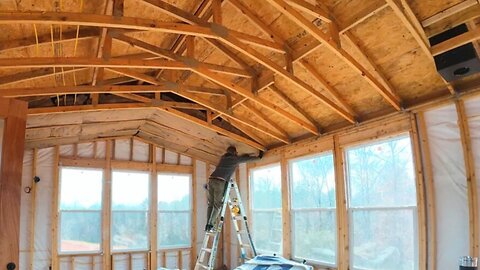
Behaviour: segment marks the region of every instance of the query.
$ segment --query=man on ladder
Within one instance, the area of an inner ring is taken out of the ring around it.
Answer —
[[[208,200],[207,223],[205,227],[206,234],[194,268],[196,270],[204,269],[208,270],[212,270],[214,266],[218,243],[224,220],[225,212],[228,207],[240,247],[242,260],[247,258],[247,248],[251,249],[251,253],[254,257],[256,253],[248,227],[247,220],[237,184],[230,179],[240,163],[263,158],[263,153],[261,150],[258,157],[248,155],[238,156],[235,147],[231,146],[227,149],[227,153],[222,156],[220,161],[215,170],[209,178],[208,189]],[[209,255],[206,261],[207,254]]]
[[[222,157],[214,172],[210,175],[208,185],[208,196],[207,223],[205,227],[205,231],[215,231],[217,228],[216,224],[222,205],[224,194],[228,183],[240,163],[261,159],[264,153],[260,151],[258,156],[254,156],[246,155],[238,156],[237,149],[233,146],[227,147],[227,152]]]

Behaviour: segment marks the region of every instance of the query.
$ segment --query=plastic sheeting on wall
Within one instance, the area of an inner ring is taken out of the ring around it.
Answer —
[[[434,183],[437,235],[437,253],[436,257],[437,263],[437,269],[458,269],[458,257],[468,255],[469,241],[467,190],[464,161],[460,136],[460,132],[457,123],[457,115],[455,105],[453,104],[424,113],[425,117],[431,157]]]
[[[51,264],[51,231],[52,199],[59,195],[53,194],[54,158],[55,152],[54,148],[38,149],[36,168],[36,174],[41,180],[36,186],[35,220],[33,270],[47,270]],[[20,243],[20,257],[19,270],[25,270],[30,269],[30,243],[32,212],[32,193],[22,192],[21,198]],[[203,236],[203,227],[206,221],[206,195],[203,185],[206,181],[206,163],[196,160],[197,176],[197,222],[198,226],[197,235],[197,246],[200,247]],[[91,269],[97,270],[102,269],[102,256],[93,256],[94,262],[91,256],[78,256],[72,261],[69,256],[60,258],[59,264],[60,270],[69,270],[73,268],[76,270]],[[106,143],[102,141],[83,143],[77,145],[77,156],[81,158],[92,158],[103,159],[106,155]],[[22,180],[22,188],[32,186],[32,168],[33,150],[26,150],[24,156]],[[140,141],[133,140],[134,144],[133,153],[133,161],[148,162],[149,156],[149,145]],[[115,156],[121,160],[128,160],[130,156],[130,140],[115,140]],[[146,267],[146,257],[141,254],[136,254],[131,258],[135,269],[142,269]],[[64,145],[59,147],[59,153],[61,157],[70,157],[74,155],[75,149],[73,145]],[[125,262],[125,258],[114,256],[115,270],[129,269]],[[178,262],[178,252],[171,252],[167,257],[167,263],[173,268]],[[173,152],[165,151],[165,161],[171,161],[171,164],[177,164],[178,154]],[[182,258],[183,269],[188,269],[190,262],[190,252],[182,251]],[[180,154],[180,164],[185,165],[192,165],[192,159]],[[162,164],[162,149],[157,148],[157,162]],[[162,256],[159,256],[159,267],[161,264]]]
[[[475,99],[465,100],[465,107],[469,128],[474,158],[475,164],[475,173],[477,180],[477,196],[480,196],[480,98],[473,98]],[[478,207],[479,212],[480,210],[480,200],[477,199]],[[480,257],[480,253],[476,255]]]

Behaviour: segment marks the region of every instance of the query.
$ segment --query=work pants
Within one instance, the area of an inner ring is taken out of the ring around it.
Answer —
[[[217,220],[222,208],[224,194],[227,187],[228,182],[219,179],[211,178],[208,184],[208,193],[207,200],[208,198],[207,219],[207,224],[216,227],[218,224]]]

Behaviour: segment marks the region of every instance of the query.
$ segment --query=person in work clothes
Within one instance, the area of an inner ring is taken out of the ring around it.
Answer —
[[[222,156],[219,163],[213,173],[210,175],[208,185],[208,196],[207,223],[204,231],[214,231],[215,229],[216,222],[220,213],[223,202],[223,197],[228,183],[240,163],[260,159],[264,156],[262,151],[260,151],[258,156],[245,155],[239,156],[235,147],[231,146],[227,148],[227,152]]]

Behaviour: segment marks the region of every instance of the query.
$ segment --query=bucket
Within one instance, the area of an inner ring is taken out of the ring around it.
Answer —
[[[478,258],[476,257],[464,256],[459,259],[459,270],[475,270],[479,269],[477,268]]]

